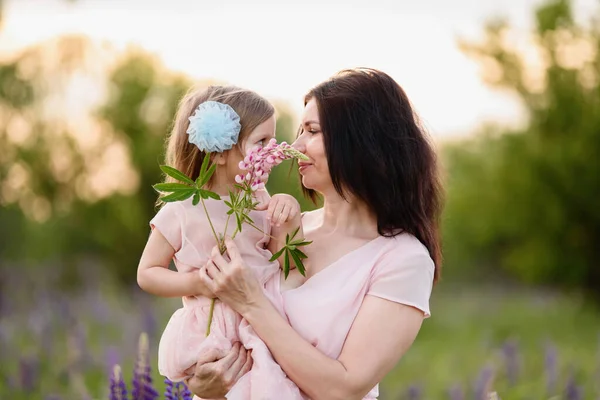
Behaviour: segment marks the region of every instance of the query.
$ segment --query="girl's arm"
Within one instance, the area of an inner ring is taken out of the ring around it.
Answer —
[[[185,273],[174,271],[169,269],[169,265],[175,253],[175,250],[161,233],[158,229],[153,229],[143,252],[138,267],[137,278],[138,285],[145,291],[152,294],[163,297],[203,296],[211,298],[215,297],[202,281],[197,270]]]

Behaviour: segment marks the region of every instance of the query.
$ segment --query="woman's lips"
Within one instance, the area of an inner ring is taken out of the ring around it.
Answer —
[[[300,162],[299,165],[299,172],[305,171],[304,170],[312,165],[311,163]]]

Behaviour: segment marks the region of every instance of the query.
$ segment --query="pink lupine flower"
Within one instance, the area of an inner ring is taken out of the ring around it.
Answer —
[[[239,168],[243,170],[248,171],[245,175],[241,174],[235,177],[237,183],[248,187],[253,191],[264,188],[270,173],[273,167],[280,164],[284,160],[292,158],[307,159],[305,155],[301,153],[285,142],[278,144],[275,139],[271,139],[267,145],[263,147],[258,146],[252,149],[239,164]]]

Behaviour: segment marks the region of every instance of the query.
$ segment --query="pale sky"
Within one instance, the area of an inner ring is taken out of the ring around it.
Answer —
[[[299,116],[305,92],[340,69],[361,66],[373,67],[387,72],[402,85],[433,136],[438,139],[471,133],[484,121],[497,121],[513,125],[522,120],[522,113],[517,102],[506,94],[488,88],[480,81],[478,65],[460,52],[457,46],[457,37],[479,38],[486,18],[505,14],[523,33],[531,24],[536,0],[449,0],[289,1],[120,0],[78,0],[74,2],[55,0],[6,0],[3,29],[0,34],[0,52],[5,52],[61,34],[77,32],[99,39],[106,39],[122,48],[131,42],[158,54],[169,68],[182,71],[197,79],[214,78],[252,89],[270,98],[285,100]],[[597,0],[575,1],[577,14],[584,15],[595,9]]]

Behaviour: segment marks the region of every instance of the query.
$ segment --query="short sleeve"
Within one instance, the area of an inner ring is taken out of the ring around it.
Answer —
[[[430,317],[429,301],[432,290],[433,282],[434,265],[433,261],[427,252],[419,252],[408,255],[395,255],[393,251],[384,256],[375,266],[371,278],[370,288],[367,293],[374,296],[415,307],[422,311],[426,318]]]
[[[158,229],[160,233],[164,236],[171,246],[177,251],[179,251],[182,245],[182,209],[178,203],[175,202],[171,203],[166,203],[158,212],[150,222],[151,229]]]

